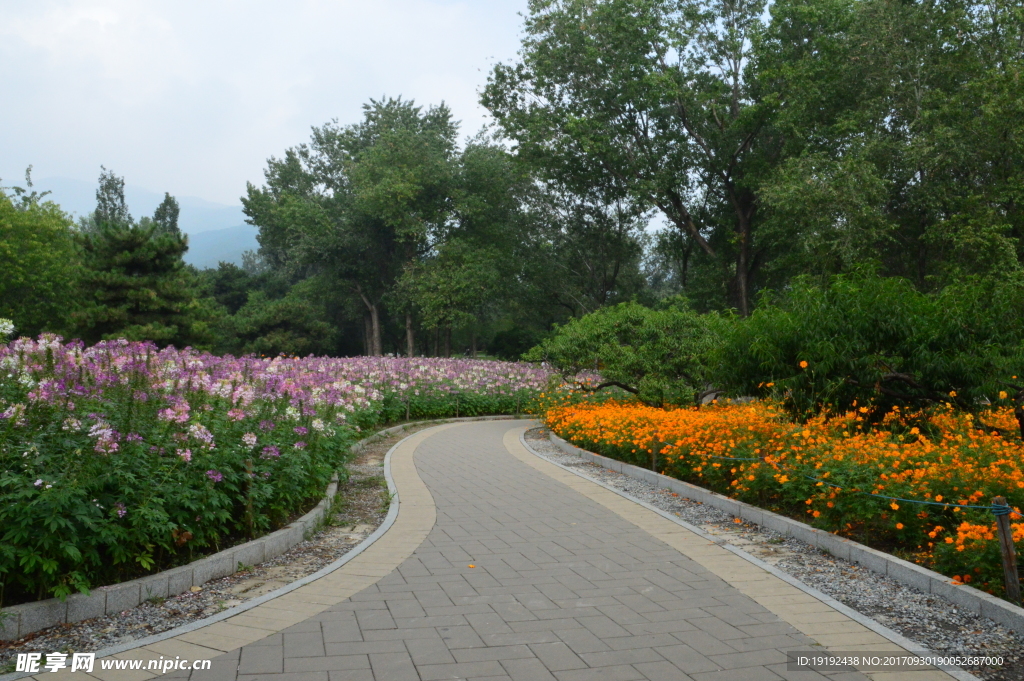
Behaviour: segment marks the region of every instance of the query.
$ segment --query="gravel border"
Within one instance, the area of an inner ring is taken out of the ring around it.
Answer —
[[[678,495],[653,483],[602,467],[561,450],[549,441],[547,428],[534,428],[526,433],[524,440],[537,455],[572,472],[664,512],[707,535],[713,540],[764,564],[839,603],[879,627],[891,630],[921,648],[941,654],[1003,656],[1006,664],[1000,668],[968,668],[969,673],[987,681],[1024,681],[1024,637],[992,620],[970,612],[934,594],[926,593],[857,564],[833,555],[802,541],[750,522],[737,523],[736,516]]]

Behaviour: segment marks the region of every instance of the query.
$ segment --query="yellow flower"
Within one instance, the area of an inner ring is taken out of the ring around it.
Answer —
[[[1004,400],[1002,399],[1007,399],[1007,395],[1006,391],[1000,391],[999,394],[999,399]]]
[[[890,505],[890,507],[894,510],[899,510],[900,507],[899,506],[896,502],[892,502]]]

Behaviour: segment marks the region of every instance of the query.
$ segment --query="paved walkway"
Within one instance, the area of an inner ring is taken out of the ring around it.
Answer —
[[[613,680],[772,681],[780,678],[802,681],[866,679],[860,672],[822,674],[785,669],[786,651],[821,645],[840,651],[903,651],[899,647],[786,582],[663,517],[530,454],[518,441],[526,422],[493,421],[441,426],[412,436],[392,456],[392,469],[401,502],[397,523],[365,553],[327,577],[224,622],[117,656],[124,658],[167,656],[214,659],[212,671],[192,672],[192,681],[427,681],[437,679],[541,681]],[[948,674],[933,672],[869,673],[876,681],[949,681]],[[140,681],[154,675],[148,672],[97,672],[93,675],[108,681]]]

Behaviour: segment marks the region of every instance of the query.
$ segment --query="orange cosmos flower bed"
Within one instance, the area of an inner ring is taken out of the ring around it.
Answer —
[[[795,518],[888,551],[994,593],[1002,594],[1002,574],[994,517],[988,508],[994,496],[1004,496],[1015,510],[1013,520],[1022,520],[1018,507],[1024,505],[1024,449],[1011,408],[994,408],[974,417],[945,407],[929,412],[890,412],[872,425],[865,420],[870,412],[866,407],[830,420],[817,418],[800,425],[789,420],[782,410],[769,402],[661,410],[633,402],[550,405],[544,416],[545,424],[557,434],[579,446],[639,466],[650,467],[653,453],[660,472]],[[1024,540],[1024,523],[1013,522],[1015,537]]]

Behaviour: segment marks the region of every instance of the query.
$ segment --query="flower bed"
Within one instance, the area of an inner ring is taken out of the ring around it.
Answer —
[[[125,341],[104,342],[89,348],[48,335],[36,341],[21,338],[0,349],[0,605],[69,594],[176,565],[278,527],[319,500],[332,475],[340,471],[359,429],[394,420],[515,412],[535,395],[549,378],[543,369],[528,365],[485,361],[387,358],[233,358]]]
[[[1002,570],[993,514],[988,508],[992,497],[1005,496],[1020,520],[1019,506],[1024,504],[1024,452],[1011,409],[997,406],[976,417],[944,407],[929,413],[889,413],[878,427],[868,427],[860,410],[832,420],[821,418],[795,425],[773,404],[718,405],[697,409],[660,410],[628,402],[609,402],[602,404],[565,404],[549,407],[543,419],[555,433],[581,447],[639,466],[649,467],[655,450],[660,472],[805,521],[813,525],[895,553],[997,595],[1003,595]],[[1016,540],[1024,539],[1024,522],[1011,524]]]

